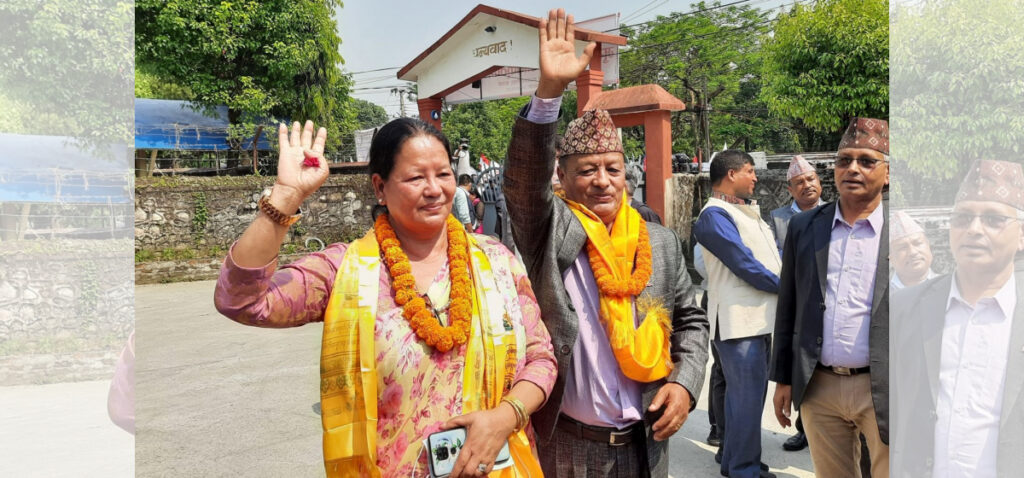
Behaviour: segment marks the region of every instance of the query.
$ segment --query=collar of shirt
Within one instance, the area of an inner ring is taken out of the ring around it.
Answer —
[[[756,205],[756,200],[750,199],[746,199],[735,196],[718,191],[712,191],[711,196],[713,198],[719,199],[726,202],[731,204],[742,205]]]
[[[875,233],[880,232],[884,224],[885,218],[883,212],[883,208],[880,202],[871,214],[866,219],[868,224]],[[853,226],[846,221],[841,212],[841,208],[838,201],[836,205],[832,227],[833,230],[838,222],[853,228],[856,223],[863,221],[864,220],[856,220]]]
[[[1001,310],[1003,314],[1004,319],[1009,317],[1013,314],[1016,303],[1016,290],[1015,273],[1011,272],[1010,276],[996,294],[992,296]],[[959,290],[956,274],[953,274],[951,289],[947,304],[946,311],[949,311],[956,301],[973,310],[978,304],[971,306],[962,296]],[[987,297],[982,297],[979,301],[985,298]]]
[[[892,287],[895,289],[901,289],[906,287],[899,277],[894,271],[891,274],[892,279],[891,280]],[[939,276],[939,275],[931,269],[929,269],[924,280],[925,281],[932,279]]]
[[[798,213],[803,212],[795,200],[791,201],[791,210],[792,210],[796,213]],[[816,207],[821,205],[824,204],[824,200],[823,202],[820,197],[815,206]]]

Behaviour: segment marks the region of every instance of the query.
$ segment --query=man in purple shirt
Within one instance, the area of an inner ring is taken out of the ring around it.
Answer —
[[[535,95],[516,119],[502,180],[517,247],[522,255],[557,356],[559,375],[545,405],[532,418],[542,470],[549,477],[639,477],[668,478],[668,439],[679,430],[694,407],[702,385],[707,358],[708,326],[706,316],[694,301],[694,290],[685,267],[682,243],[671,229],[634,219],[646,228],[652,260],[650,278],[639,282],[644,290],[630,295],[621,315],[607,316],[604,287],[598,285],[588,250],[591,235],[603,230],[625,232],[616,237],[641,239],[639,227],[633,230],[629,205],[623,204],[626,172],[621,142],[607,111],[589,111],[569,124],[559,147],[555,148],[561,93],[585,69],[596,46],[592,43],[581,57],[576,55],[573,21],[559,8],[540,23],[540,80]],[[655,361],[651,366],[671,362],[666,376],[630,379],[625,365],[634,354],[612,346],[606,326],[611,321],[643,327],[658,309],[670,320],[665,342],[633,343],[637,350],[668,350],[666,362]],[[550,183],[556,165],[565,200],[552,194]],[[587,229],[577,212],[586,207]],[[596,32],[576,32],[586,40]],[[660,304],[664,309],[652,308],[647,303]]]
[[[888,234],[883,190],[888,183],[888,122],[869,118],[853,118],[839,145],[834,174],[840,200],[796,215],[790,222],[783,252],[770,378],[777,383],[774,402],[776,416],[782,426],[789,426],[791,402],[800,410],[817,475],[832,477],[857,476],[860,456],[859,435],[864,434],[870,454],[872,477],[888,478]]]

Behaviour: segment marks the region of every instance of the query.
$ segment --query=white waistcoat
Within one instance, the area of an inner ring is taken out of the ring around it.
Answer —
[[[777,299],[777,294],[758,290],[735,274],[716,256],[704,249],[704,256],[707,270],[708,318],[711,323],[711,338],[715,337],[717,323],[720,340],[727,340],[773,333]],[[714,206],[722,209],[734,220],[743,244],[752,251],[754,257],[768,270],[778,275],[781,269],[781,262],[774,237],[768,224],[762,220],[758,205],[737,205],[715,198],[710,198],[703,208]]]

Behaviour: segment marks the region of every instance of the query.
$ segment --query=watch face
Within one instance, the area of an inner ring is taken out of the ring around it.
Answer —
[[[261,197],[269,197],[271,194],[272,190],[273,189],[268,187],[263,190],[261,194]]]

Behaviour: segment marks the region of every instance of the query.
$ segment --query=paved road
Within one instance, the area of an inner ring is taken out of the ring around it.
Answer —
[[[318,323],[288,330],[271,330],[240,326],[218,314],[212,304],[214,281],[136,286],[136,333],[137,431],[136,458],[137,476],[204,476],[322,477],[320,420],[313,408],[319,401],[318,368],[321,327]],[[718,466],[713,462],[714,449],[702,442],[708,433],[706,397],[702,396],[690,419],[670,443],[670,476],[677,478],[718,476]],[[780,477],[814,477],[808,451],[786,453],[780,447],[787,437],[766,409],[763,422],[764,459]]]
[[[16,386],[0,387],[0,477],[66,477],[129,478],[134,476],[134,440],[132,436],[112,423],[107,415],[107,396],[110,384],[109,380],[32,386]]]

